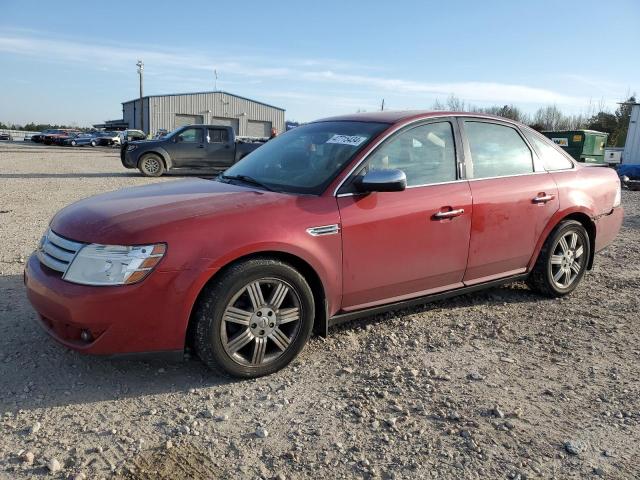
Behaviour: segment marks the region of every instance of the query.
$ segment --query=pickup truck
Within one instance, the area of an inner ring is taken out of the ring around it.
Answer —
[[[212,125],[190,125],[178,128],[162,138],[151,140],[131,142],[121,148],[121,160],[124,167],[129,168],[138,168],[144,176],[157,177],[168,171],[180,171],[186,173],[205,170],[215,173],[223,171],[260,146],[265,142],[253,141],[244,141],[236,138],[233,128],[229,127]]]

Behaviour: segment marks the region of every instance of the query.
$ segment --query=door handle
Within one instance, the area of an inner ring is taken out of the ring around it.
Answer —
[[[455,209],[457,210],[444,211],[440,211],[435,214],[434,213],[434,218],[438,220],[452,218],[459,216],[464,214],[464,209]]]
[[[548,195],[543,192],[541,193],[540,193],[534,198],[531,200],[535,203],[545,203],[550,201],[554,199],[556,195],[550,194]]]

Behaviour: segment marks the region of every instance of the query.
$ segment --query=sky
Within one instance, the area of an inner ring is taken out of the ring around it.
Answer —
[[[640,37],[638,0],[583,1],[415,0],[375,1],[345,0],[253,2],[223,2],[205,1],[171,2],[138,0],[130,3],[51,2],[0,0],[0,121],[12,123],[54,123],[84,126],[122,117],[122,102],[138,97],[137,58],[144,60],[144,89],[146,95],[203,91],[218,89],[285,108],[287,120],[308,121],[333,114],[378,110],[384,98],[385,109],[428,109],[452,94],[476,106],[515,104],[530,114],[541,106],[555,104],[567,113],[584,113],[602,105],[613,110],[629,93],[640,92]],[[219,75],[215,85],[214,69]]]

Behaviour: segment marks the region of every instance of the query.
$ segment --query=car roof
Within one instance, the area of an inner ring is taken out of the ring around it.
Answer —
[[[447,116],[462,116],[495,120],[517,124],[518,122],[498,116],[481,113],[470,112],[450,111],[416,110],[404,110],[400,111],[383,111],[356,113],[325,118],[312,122],[343,121],[379,122],[388,124],[403,123],[407,121]]]

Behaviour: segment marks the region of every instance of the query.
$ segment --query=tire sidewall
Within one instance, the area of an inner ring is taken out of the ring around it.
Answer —
[[[545,273],[548,285],[557,295],[565,295],[570,293],[575,290],[586,273],[587,267],[591,252],[591,243],[587,232],[582,224],[576,221],[567,221],[560,225],[551,237],[549,247],[545,261]],[[576,279],[566,288],[560,288],[554,283],[552,272],[551,258],[555,249],[557,243],[562,236],[566,235],[569,231],[573,231],[580,236],[584,247],[584,253],[585,261]]]
[[[163,162],[161,158],[154,154],[148,154],[141,157],[138,164],[138,168],[143,175],[149,177],[160,177],[164,172],[164,166]],[[155,172],[152,173],[145,170],[143,166],[146,159],[153,159],[157,161],[159,165],[159,169]]]
[[[207,342],[207,349],[212,356],[216,363],[233,376],[242,377],[256,377],[271,374],[285,367],[298,355],[308,341],[312,330],[315,313],[313,294],[308,284],[302,275],[289,265],[274,261],[269,264],[249,262],[231,271],[229,276],[222,280],[210,297],[211,301],[206,300],[199,316],[199,322],[203,322],[204,329],[198,332],[199,341]],[[283,280],[296,290],[301,304],[300,326],[288,350],[280,357],[267,365],[255,367],[246,366],[235,362],[226,352],[223,346],[220,331],[224,312],[229,302],[234,295],[247,284],[263,278],[273,278]]]

